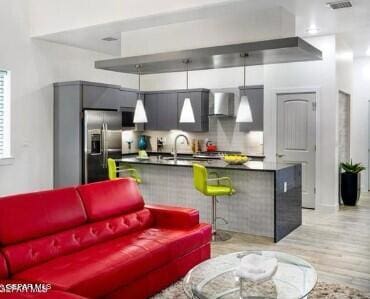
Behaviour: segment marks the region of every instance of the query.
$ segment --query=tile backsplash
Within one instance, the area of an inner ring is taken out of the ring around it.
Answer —
[[[149,136],[151,146],[147,150],[157,151],[157,138],[162,138],[164,142],[163,151],[166,152],[173,152],[174,138],[181,133],[187,136],[190,142],[194,139],[200,140],[202,150],[205,150],[205,142],[207,139],[216,144],[218,150],[233,151],[239,151],[250,154],[263,154],[263,132],[259,131],[254,131],[247,133],[239,131],[239,125],[235,122],[235,118],[223,118],[211,117],[209,121],[209,132],[199,133],[185,132],[177,130],[165,131],[150,131],[138,132],[131,130],[123,131],[122,136],[123,152],[129,152],[127,141],[132,141],[131,151],[137,151],[137,143],[140,135],[145,135]],[[179,152],[191,152],[191,146],[188,146],[185,141],[180,139],[177,147]]]

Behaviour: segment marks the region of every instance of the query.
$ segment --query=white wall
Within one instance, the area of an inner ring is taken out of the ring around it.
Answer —
[[[349,46],[340,38],[336,37],[336,72],[337,86],[338,90],[346,93],[352,96],[353,86],[353,52],[350,46]]]
[[[368,160],[368,148],[369,140],[368,123],[369,119],[368,110],[368,102],[370,99],[370,58],[364,58],[354,58],[353,85],[353,93],[351,109],[351,156],[354,162],[362,162],[367,168],[369,167]],[[369,172],[366,170],[363,174],[361,184],[362,191],[366,191],[369,189],[367,176]]]
[[[321,36],[323,37],[308,38],[307,41],[318,48],[323,52],[323,61],[304,62],[273,65],[266,65],[264,81],[265,87],[265,132],[264,136],[265,144],[265,154],[270,160],[275,160],[276,150],[276,107],[277,105],[275,91],[280,90],[319,89],[319,97],[317,107],[317,165],[318,167],[316,181],[317,196],[316,208],[323,209],[333,210],[337,209],[337,192],[338,188],[336,134],[337,89],[336,84],[335,36]]]
[[[53,127],[53,92],[52,83],[57,81],[76,80],[87,80],[119,84],[130,87],[136,87],[137,81],[135,76],[127,76],[117,73],[94,70],[94,60],[108,58],[103,55],[87,51],[41,41],[31,40],[29,34],[28,12],[23,0],[13,0],[11,1],[1,1],[0,20],[0,67],[12,71],[11,110],[11,140],[12,154],[15,158],[13,164],[5,166],[0,166],[0,195],[51,188],[53,179],[52,175],[53,155],[52,131]]]

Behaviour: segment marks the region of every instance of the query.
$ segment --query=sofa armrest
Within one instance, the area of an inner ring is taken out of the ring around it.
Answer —
[[[161,227],[187,228],[191,228],[199,224],[199,214],[198,210],[191,208],[186,208],[169,206],[157,205],[146,205],[145,207],[150,210],[154,217],[155,221],[155,225]]]

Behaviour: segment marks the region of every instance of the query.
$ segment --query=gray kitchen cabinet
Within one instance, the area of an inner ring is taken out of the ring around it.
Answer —
[[[54,86],[54,162],[53,173],[54,187],[56,188],[74,185],[82,183],[83,168],[81,163],[77,162],[81,160],[83,153],[82,143],[83,135],[81,112],[82,110],[81,95],[81,85],[77,84],[65,85],[55,85]]]
[[[177,107],[177,93],[173,92],[172,93],[168,93],[158,94],[158,116],[157,129],[160,130],[166,130],[177,129],[178,110]]]
[[[165,92],[161,93],[157,92],[155,93],[145,93],[145,107],[147,115],[148,121],[145,125],[145,129],[150,130],[166,130],[177,129],[177,117],[178,119],[177,110],[177,92]]]
[[[144,104],[148,122],[145,125],[145,129],[148,130],[157,130],[158,114],[158,102],[157,104],[158,94],[156,93],[152,94],[145,94],[145,97]]]
[[[90,109],[112,109],[116,110],[122,105],[119,103],[123,102],[122,94],[120,89],[101,86],[87,85],[83,85],[82,91],[83,97],[83,107]]]
[[[161,91],[145,92],[145,99],[144,103],[148,121],[145,125],[145,130],[166,130],[179,129],[191,132],[204,132],[209,130],[208,118],[209,108],[208,109],[209,101],[209,90],[203,89],[194,89],[187,91],[183,90],[167,91]],[[190,97],[195,118],[195,124],[180,124],[179,119],[184,100],[188,95]]]
[[[136,91],[132,90],[121,89],[119,86],[113,85],[95,83],[83,82],[82,85],[82,89],[83,107],[87,109],[107,109],[118,110],[123,107],[127,107],[134,108],[136,104],[137,96]]]
[[[138,97],[138,93],[136,91],[126,90],[121,89],[120,91],[123,102],[121,101],[118,103],[120,104],[120,108],[124,107],[135,108]],[[142,97],[143,99],[143,94]]]
[[[263,131],[264,113],[263,114],[264,106],[264,85],[257,85],[255,86],[248,86],[245,88],[240,86],[240,94],[241,96],[245,94],[248,96],[249,101],[253,119],[253,123],[239,123],[239,130],[243,132],[256,131]]]
[[[122,89],[121,86],[82,81],[71,81],[67,82],[54,83],[54,165],[54,186],[55,188],[81,184],[85,173],[84,146],[84,129],[83,127],[84,121],[83,117],[85,109],[108,110],[118,110],[125,107],[134,109],[137,98],[136,90]],[[136,125],[136,130],[140,130],[141,124]]]
[[[185,98],[190,97],[190,99],[194,113],[195,123],[178,123],[178,127],[180,130],[192,132],[207,132],[209,129],[209,120],[208,116],[209,110],[209,90],[198,90],[200,91],[195,91],[185,92],[187,91],[178,92],[178,113],[179,117],[180,117]]]

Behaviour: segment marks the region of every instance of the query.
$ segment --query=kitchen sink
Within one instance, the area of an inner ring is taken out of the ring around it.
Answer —
[[[196,161],[194,162],[199,161],[206,161],[209,159],[201,158],[187,157],[183,157],[183,156],[181,157],[177,157],[177,161]],[[164,157],[162,158],[163,160],[172,161],[176,159],[173,157]]]

